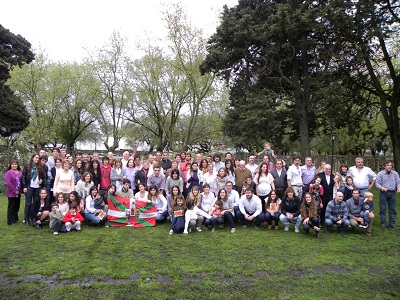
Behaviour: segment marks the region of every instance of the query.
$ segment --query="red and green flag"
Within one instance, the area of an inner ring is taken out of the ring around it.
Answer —
[[[106,225],[113,227],[120,226],[129,226],[138,228],[143,227],[156,226],[156,218],[157,210],[154,204],[122,197],[109,195],[108,198],[108,204],[109,208],[107,216],[107,221]]]

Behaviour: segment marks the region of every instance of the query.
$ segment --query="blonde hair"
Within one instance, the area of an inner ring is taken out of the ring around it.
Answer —
[[[373,197],[373,193],[369,192],[365,192],[364,194],[364,198],[371,198],[372,200]]]

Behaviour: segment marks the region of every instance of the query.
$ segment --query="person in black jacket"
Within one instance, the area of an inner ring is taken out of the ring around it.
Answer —
[[[333,198],[334,179],[334,175],[331,172],[331,165],[325,163],[324,167],[324,171],[317,174],[316,176],[320,177],[321,179],[321,184],[323,188],[324,192],[322,196],[321,197],[323,202],[323,206],[321,209],[321,223],[323,223],[325,219],[325,213],[327,205]]]
[[[39,197],[34,199],[32,206],[31,204],[30,217],[32,226],[33,226],[38,229],[42,229],[41,224],[42,226],[42,222],[49,218],[51,209],[50,206],[48,199],[48,195],[46,187],[39,190]]]
[[[295,195],[294,189],[289,186],[286,191],[281,204],[281,211],[280,220],[285,226],[284,230],[287,231],[289,230],[290,223],[296,221],[295,228],[295,232],[298,233],[302,219],[300,213],[301,202],[299,197]]]
[[[143,162],[143,166],[142,169],[141,169],[136,172],[135,179],[136,188],[135,191],[135,195],[139,190],[138,186],[140,182],[142,184],[147,188],[147,182],[149,170],[149,163],[147,160]]]
[[[30,225],[30,216],[29,216],[33,199],[38,198],[39,194],[39,190],[44,187],[46,178],[45,172],[41,163],[39,162],[40,158],[38,154],[33,154],[28,164],[24,167],[22,175],[22,188],[25,195],[25,200],[26,200],[24,212],[24,217],[25,225]]]

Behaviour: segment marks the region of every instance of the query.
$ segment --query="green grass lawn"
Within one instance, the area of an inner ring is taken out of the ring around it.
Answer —
[[[321,239],[317,240],[312,233],[307,237],[301,229],[300,235],[293,232],[293,226],[289,232],[249,228],[244,229],[238,224],[236,234],[231,234],[227,226],[223,229],[217,228],[216,232],[206,231],[186,235],[168,235],[169,225],[165,224],[143,229],[127,228],[92,228],[85,225],[80,233],[52,235],[48,226],[40,231],[31,227],[26,227],[21,223],[15,226],[6,225],[7,198],[0,196],[0,257],[1,261],[0,278],[0,299],[357,299],[400,299],[400,228],[383,230],[379,229],[379,218],[375,219],[371,238],[366,236],[361,229],[354,233],[339,234],[335,232],[328,234],[322,231]],[[20,214],[22,220],[24,202],[23,198]],[[378,206],[377,196],[374,204]]]

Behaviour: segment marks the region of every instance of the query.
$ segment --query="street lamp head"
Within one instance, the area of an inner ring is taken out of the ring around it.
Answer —
[[[337,136],[336,132],[333,132],[331,135],[331,140],[334,141],[335,141],[335,140]]]

